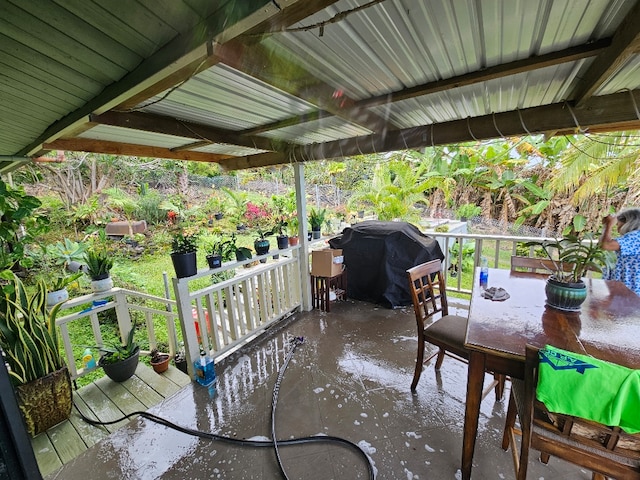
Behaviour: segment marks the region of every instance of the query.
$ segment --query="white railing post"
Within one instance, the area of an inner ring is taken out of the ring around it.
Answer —
[[[173,283],[178,313],[184,344],[188,373],[192,378],[194,374],[193,368],[193,364],[200,356],[200,345],[198,340],[193,317],[188,282],[189,278],[173,278]],[[206,330],[201,334],[206,336]]]
[[[131,316],[130,315],[125,292],[122,289],[115,292],[115,310],[117,318],[121,339],[123,343],[126,342],[128,334],[131,330],[132,326]]]
[[[312,305],[310,279],[309,274],[310,270],[309,259],[309,248],[307,218],[305,186],[306,184],[304,176],[304,167],[302,163],[293,163],[294,170],[296,198],[297,213],[299,224],[299,229],[300,247],[298,251],[298,262],[300,269],[301,304],[302,310],[309,311],[313,309]]]

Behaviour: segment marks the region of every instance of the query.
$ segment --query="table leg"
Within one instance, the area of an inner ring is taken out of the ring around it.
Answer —
[[[468,376],[463,441],[462,465],[461,470],[463,480],[470,480],[471,476],[472,464],[478,425],[485,369],[485,354],[478,352],[470,351],[468,369]]]

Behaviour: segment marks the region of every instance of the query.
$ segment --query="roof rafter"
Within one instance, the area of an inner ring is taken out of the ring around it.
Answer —
[[[252,136],[241,136],[233,132],[209,126],[188,122],[165,116],[140,112],[116,112],[112,111],[99,115],[90,115],[90,121],[96,124],[109,125],[155,133],[191,138],[198,142],[203,141],[210,143],[220,143],[231,144],[263,150],[276,150],[271,140],[262,137]]]
[[[640,2],[638,2],[625,18],[614,35],[610,46],[600,54],[583,76],[572,97],[576,102],[576,106],[582,106],[606,80],[624,64],[629,57],[640,50]]]

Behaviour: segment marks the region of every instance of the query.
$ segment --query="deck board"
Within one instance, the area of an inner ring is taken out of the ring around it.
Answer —
[[[111,421],[122,417],[124,413],[131,413],[137,411],[144,411],[158,404],[190,383],[190,378],[174,367],[170,367],[168,371],[162,374],[157,374],[149,367],[140,363],[133,378],[121,383],[116,383],[105,377],[74,392],[74,404],[85,416],[102,421]],[[75,407],[69,419],[32,439],[32,444],[41,474],[45,477],[59,469],[63,465],[103,439],[110,433],[127,424],[128,420],[108,426],[92,426],[83,421]]]

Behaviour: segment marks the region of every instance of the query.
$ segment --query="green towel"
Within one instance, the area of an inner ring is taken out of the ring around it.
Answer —
[[[619,426],[625,431],[632,434],[640,432],[640,370],[634,370],[615,364],[560,349],[548,345],[538,353],[540,360],[537,398],[552,412],[580,417],[610,426]]]

